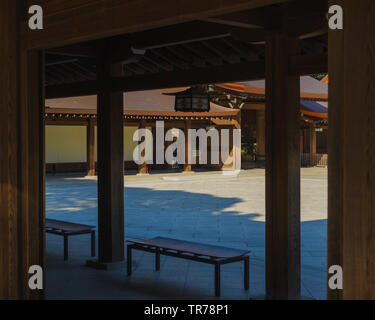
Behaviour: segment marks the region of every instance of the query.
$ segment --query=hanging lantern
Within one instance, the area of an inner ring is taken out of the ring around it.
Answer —
[[[192,87],[184,91],[173,93],[164,93],[167,95],[171,95],[175,96],[175,111],[190,112],[208,112],[210,109],[210,100],[216,94],[208,93],[203,87]]]

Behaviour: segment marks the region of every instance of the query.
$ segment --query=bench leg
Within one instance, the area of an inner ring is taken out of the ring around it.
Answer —
[[[160,269],[160,254],[158,251],[155,256],[155,267],[156,271],[159,271]]]
[[[95,231],[91,231],[91,255],[93,258],[96,254],[95,245]]]
[[[64,261],[68,260],[68,235],[64,235]]]
[[[215,265],[215,296],[218,297],[220,296],[220,265],[221,264],[217,263]]]
[[[249,279],[250,281],[249,272],[250,274],[249,265],[249,256],[246,256],[244,259],[244,289],[247,290],[249,289]]]
[[[132,253],[131,249],[132,250],[131,246],[128,245],[127,248],[127,275],[130,276],[131,276],[132,272]]]

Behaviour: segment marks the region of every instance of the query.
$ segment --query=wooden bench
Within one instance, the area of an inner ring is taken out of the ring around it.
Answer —
[[[127,245],[127,273],[129,277],[132,272],[132,249],[155,253],[155,267],[156,271],[160,271],[160,254],[164,255],[196,261],[215,265],[215,295],[220,297],[220,266],[231,262],[244,261],[244,286],[245,290],[249,290],[249,258],[248,254],[250,251],[241,250],[224,247],[174,239],[161,237],[157,237],[152,239],[139,241],[127,240],[130,244]]]
[[[91,256],[95,256],[95,227],[93,226],[74,223],[56,220],[50,219],[45,219],[46,227],[46,232],[54,234],[64,236],[64,260],[68,260],[68,237],[72,235],[91,234]]]

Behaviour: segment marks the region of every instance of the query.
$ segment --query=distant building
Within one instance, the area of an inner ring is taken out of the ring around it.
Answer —
[[[134,170],[144,173],[152,170],[172,169],[170,165],[159,165],[137,166],[133,160],[133,151],[139,142],[133,140],[133,135],[138,128],[145,127],[154,132],[156,120],[164,120],[166,129],[179,128],[185,130],[192,128],[242,128],[242,149],[240,153],[233,152],[233,158],[241,157],[242,168],[246,168],[264,165],[265,145],[265,81],[253,81],[243,83],[228,83],[205,86],[206,89],[216,94],[211,100],[209,111],[201,112],[191,112],[175,111],[175,97],[171,93],[184,91],[189,88],[178,88],[132,92],[124,93],[124,162],[125,169]],[[94,168],[89,168],[96,160],[96,149],[97,142],[96,135],[96,96],[85,96],[72,98],[47,99],[45,104],[46,134],[46,168],[48,173],[67,172],[87,172],[94,175]],[[328,111],[328,86],[310,77],[301,77],[301,165],[326,165],[326,135]],[[224,165],[196,165],[179,167],[189,170],[196,168],[215,169],[223,169]],[[155,152],[155,148],[150,146],[156,142],[149,139],[146,142],[146,153]],[[89,153],[90,147],[94,152]],[[199,154],[193,150],[194,155]]]

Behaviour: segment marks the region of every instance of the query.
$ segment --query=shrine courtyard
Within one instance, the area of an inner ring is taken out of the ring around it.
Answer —
[[[223,266],[221,278],[221,299],[262,299],[265,295],[265,171],[261,169],[243,170],[238,176],[229,173],[225,176],[220,172],[199,172],[188,174],[160,172],[142,176],[129,174],[125,175],[125,238],[142,239],[161,236],[250,250],[250,289],[247,293],[243,288],[243,263],[234,263]],[[109,271],[99,271],[84,266],[86,260],[90,258],[90,235],[69,237],[69,261],[63,262],[63,242],[61,237],[46,234],[46,256],[47,262],[46,299],[214,299],[214,277],[213,266],[192,261],[161,256],[161,271],[154,272],[154,254],[134,250],[133,257],[134,264],[132,277],[127,277],[125,265]],[[327,170],[322,168],[302,168],[301,173],[301,295],[307,299],[326,299],[327,187]],[[95,177],[88,178],[72,175],[51,175],[46,178],[46,217],[97,226],[97,182]]]

